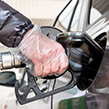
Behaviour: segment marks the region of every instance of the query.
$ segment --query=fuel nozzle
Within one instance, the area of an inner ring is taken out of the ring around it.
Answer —
[[[9,52],[4,52],[0,53],[0,68],[1,70],[6,69],[17,68],[21,67],[25,67],[25,64],[20,62],[17,57],[18,56],[16,56]]]

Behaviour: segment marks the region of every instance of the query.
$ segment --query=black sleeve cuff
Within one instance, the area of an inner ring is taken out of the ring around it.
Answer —
[[[5,2],[1,1],[0,4],[0,42],[9,47],[14,47],[18,46],[21,41],[23,38],[23,37],[28,31],[29,30],[34,27],[33,26],[33,25],[29,19],[17,11],[7,4]]]

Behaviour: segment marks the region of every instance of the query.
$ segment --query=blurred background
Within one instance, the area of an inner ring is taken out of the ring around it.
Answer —
[[[20,12],[29,18],[30,18],[33,24],[38,24],[40,26],[45,26],[49,25],[50,26],[55,18],[63,8],[66,4],[69,1],[67,0],[3,0],[7,3]]]

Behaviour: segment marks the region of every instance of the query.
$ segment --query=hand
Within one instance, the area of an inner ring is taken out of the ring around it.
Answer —
[[[64,47],[63,49],[62,45],[55,41],[42,34],[41,33],[40,28],[36,25],[33,29],[28,32],[27,33],[24,37],[19,46],[20,51],[28,58],[34,63],[34,67],[36,76],[39,77],[44,77],[48,75],[61,74],[67,69],[68,65],[68,60],[66,55],[65,52]]]

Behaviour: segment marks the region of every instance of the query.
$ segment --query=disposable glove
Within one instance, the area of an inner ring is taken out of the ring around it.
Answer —
[[[39,26],[37,25],[35,25],[34,28],[27,32],[26,34],[19,45],[14,52],[14,54],[21,55],[19,59],[27,64],[28,64],[28,61],[30,65],[31,64],[33,63],[33,64],[32,68],[34,66],[35,73],[37,77],[44,77],[48,75],[61,74],[67,69],[68,65],[68,59],[65,53],[65,51],[61,44],[60,44],[57,42],[49,38],[43,34],[42,35],[41,30]],[[32,63],[29,61],[29,60],[33,61],[32,62]]]

